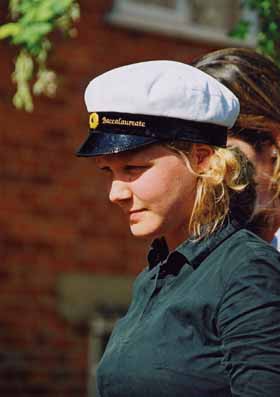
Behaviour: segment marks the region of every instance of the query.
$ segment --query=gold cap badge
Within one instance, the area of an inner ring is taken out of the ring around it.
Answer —
[[[96,129],[99,124],[99,115],[96,113],[91,113],[89,119],[89,125],[91,129]]]

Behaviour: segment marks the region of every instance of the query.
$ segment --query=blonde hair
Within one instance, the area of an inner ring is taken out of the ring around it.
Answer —
[[[245,155],[237,148],[221,148],[213,147],[214,153],[210,156],[208,168],[202,173],[198,173],[192,168],[190,155],[193,144],[185,142],[179,141],[167,145],[170,149],[174,150],[184,158],[190,169],[198,178],[197,183],[195,201],[189,224],[189,231],[194,239],[200,239],[208,236],[224,223],[229,216],[234,218],[240,222],[245,223],[249,221],[253,213],[256,195],[254,177],[254,168]]]

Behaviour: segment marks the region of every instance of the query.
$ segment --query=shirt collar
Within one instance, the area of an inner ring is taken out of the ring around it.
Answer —
[[[149,251],[148,256],[149,269],[151,269],[160,263],[164,262],[169,271],[173,273],[178,273],[180,269],[174,269],[175,266],[180,268],[186,263],[190,264],[195,270],[205,258],[221,244],[234,233],[242,227],[236,220],[227,220],[218,230],[208,237],[197,241],[193,241],[189,239],[185,241],[180,245],[173,252],[169,253],[167,244],[164,238],[154,240]]]
[[[164,237],[160,237],[162,238],[155,239],[152,243],[148,254],[148,258],[149,268],[151,269],[157,265],[159,263],[163,262],[168,256],[169,252],[168,247],[166,241]]]

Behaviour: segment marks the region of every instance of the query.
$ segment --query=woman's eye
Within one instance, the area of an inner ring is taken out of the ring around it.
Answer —
[[[109,174],[111,174],[112,171],[111,170],[109,167],[99,167],[99,170],[104,173]]]
[[[148,168],[146,166],[138,165],[127,165],[125,168],[125,170],[130,172],[137,171],[143,171]]]

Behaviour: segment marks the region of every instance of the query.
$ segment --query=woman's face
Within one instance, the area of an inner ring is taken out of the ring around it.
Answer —
[[[246,155],[255,167],[256,172],[257,192],[257,207],[261,209],[264,208],[271,207],[273,197],[273,193],[270,188],[271,178],[274,168],[275,156],[274,154],[275,148],[272,144],[268,143],[263,145],[263,149],[260,153],[256,151],[252,145],[237,138],[230,137],[227,144],[239,147]]]
[[[109,198],[112,203],[116,204],[123,210],[133,236],[153,238],[165,236],[170,249],[174,248],[188,236],[188,226],[195,198],[196,176],[190,172],[185,160],[177,153],[161,145],[149,145],[145,149],[98,157],[96,160],[98,168],[104,171],[108,178]]]

